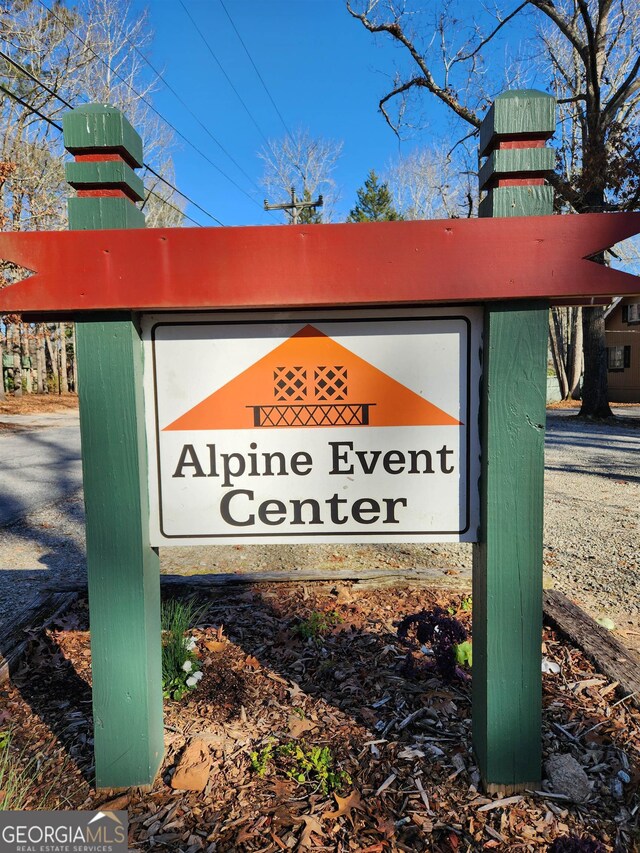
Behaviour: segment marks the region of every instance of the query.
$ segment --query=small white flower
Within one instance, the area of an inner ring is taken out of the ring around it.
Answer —
[[[187,650],[188,651],[192,651],[196,646],[196,638],[194,637],[190,637],[185,642],[185,646]]]
[[[186,660],[185,660],[182,666],[182,670],[185,672],[189,672],[192,670],[193,666],[192,661],[188,659]]]
[[[192,677],[198,682],[203,676],[203,675],[202,671],[197,670],[199,671],[194,672]]]
[[[194,676],[191,676],[186,679],[186,685],[189,687],[194,687],[197,685],[198,681]]]

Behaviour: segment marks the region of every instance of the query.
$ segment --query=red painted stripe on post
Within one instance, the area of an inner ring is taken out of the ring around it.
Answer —
[[[74,156],[75,161],[80,162],[94,162],[117,161],[127,162],[118,152],[94,152],[92,153],[76,153]]]
[[[498,187],[517,186],[541,186],[545,184],[545,177],[534,177],[535,173],[530,173],[527,175],[521,174],[519,177],[513,174],[508,177],[497,178],[493,185]],[[492,188],[491,183],[485,188],[488,189]]]
[[[107,197],[132,198],[124,190],[117,188],[99,188],[91,189],[84,188],[86,189],[77,189],[77,197]]]
[[[511,149],[544,148],[546,140],[550,137],[548,135],[540,136],[532,135],[528,137],[519,136],[515,138],[504,137],[498,139],[494,148],[502,150]]]

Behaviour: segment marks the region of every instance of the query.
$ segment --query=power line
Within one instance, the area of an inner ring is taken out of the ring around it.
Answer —
[[[145,168],[159,180],[167,186],[187,200],[191,204],[214,221],[221,226],[223,226],[222,222],[198,204],[175,187],[166,179],[155,171],[152,167],[145,163]]]
[[[292,135],[287,126],[282,115],[275,102],[251,55],[240,34],[223,1],[224,0],[220,0],[220,3],[236,34],[263,87],[277,114],[288,136],[292,139]]]
[[[269,143],[264,133],[250,110],[235,86],[213,50],[208,40],[182,0],[179,0],[181,6],[212,57],[240,102],[265,143],[269,147]]]
[[[157,70],[151,62],[129,38],[125,34],[125,38],[132,48],[151,69],[158,78],[197,122],[213,141],[252,185],[260,192],[260,189],[242,167],[226,149],[194,112],[170,83],[165,78],[161,72]]]
[[[194,224],[199,227],[203,227],[201,223],[198,222],[182,210],[165,199],[152,189],[148,190],[148,195],[152,195],[159,199],[162,203],[179,213],[187,219]],[[223,225],[223,223],[213,217],[212,218],[221,225]]]
[[[4,92],[16,102],[31,113],[36,115],[62,133],[64,128],[52,119],[8,89],[4,85],[0,83],[0,90]],[[173,191],[178,194],[218,224],[223,225],[221,221],[207,211],[163,177],[147,164],[143,163],[144,167]],[[157,193],[150,191],[148,192],[157,197],[165,204],[175,210],[180,212],[187,219],[202,228],[202,224],[198,222]]]
[[[61,103],[70,109],[74,109],[72,104],[58,93],[50,88],[40,79],[22,65],[0,50],[0,55],[14,67],[23,73],[38,85],[54,97]],[[161,181],[175,192],[177,193],[215,222],[222,226],[223,224],[220,220],[211,214],[150,167],[147,163],[143,163],[146,169],[151,172]],[[22,105],[34,112],[36,112],[35,108],[23,101]],[[54,125],[57,129],[62,130],[60,126],[54,123]],[[49,117],[41,115],[45,120],[49,121]],[[13,97],[17,98],[14,94],[4,90]],[[191,217],[187,217],[190,221],[195,222]],[[160,195],[154,193],[158,198],[162,199]],[[168,201],[163,199],[163,201],[170,206]],[[78,38],[77,34],[73,33]]]
[[[63,129],[62,126],[36,108],[32,106],[0,83],[0,89],[4,92],[16,102],[25,108],[31,113],[36,115],[62,133]]]
[[[139,92],[83,39],[46,5],[42,0],[38,0],[39,4],[58,21],[106,67],[128,87],[133,94],[137,97],[183,140],[239,191],[260,208],[260,204],[232,179],[199,148],[170,122]]]
[[[73,109],[72,105],[65,99],[56,92],[46,85],[43,81],[39,79],[31,72],[4,52],[0,50],[0,56],[3,58],[14,67],[29,78],[59,101],[70,109]]]

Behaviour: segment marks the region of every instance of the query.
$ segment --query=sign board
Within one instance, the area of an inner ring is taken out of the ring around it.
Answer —
[[[152,546],[251,542],[266,543],[476,541],[479,518],[478,499],[479,457],[478,414],[482,311],[481,307],[343,311],[320,310],[303,314],[144,314],[145,396],[150,473],[151,541]]]

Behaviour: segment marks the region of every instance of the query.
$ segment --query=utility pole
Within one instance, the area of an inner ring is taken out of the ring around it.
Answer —
[[[299,214],[303,209],[312,208],[314,209],[323,206],[323,196],[319,195],[315,201],[302,201],[296,198],[295,188],[291,186],[291,202],[280,204],[270,204],[266,199],[264,202],[264,209],[268,211],[273,210],[285,210],[290,217],[291,224],[295,225],[299,224]]]

